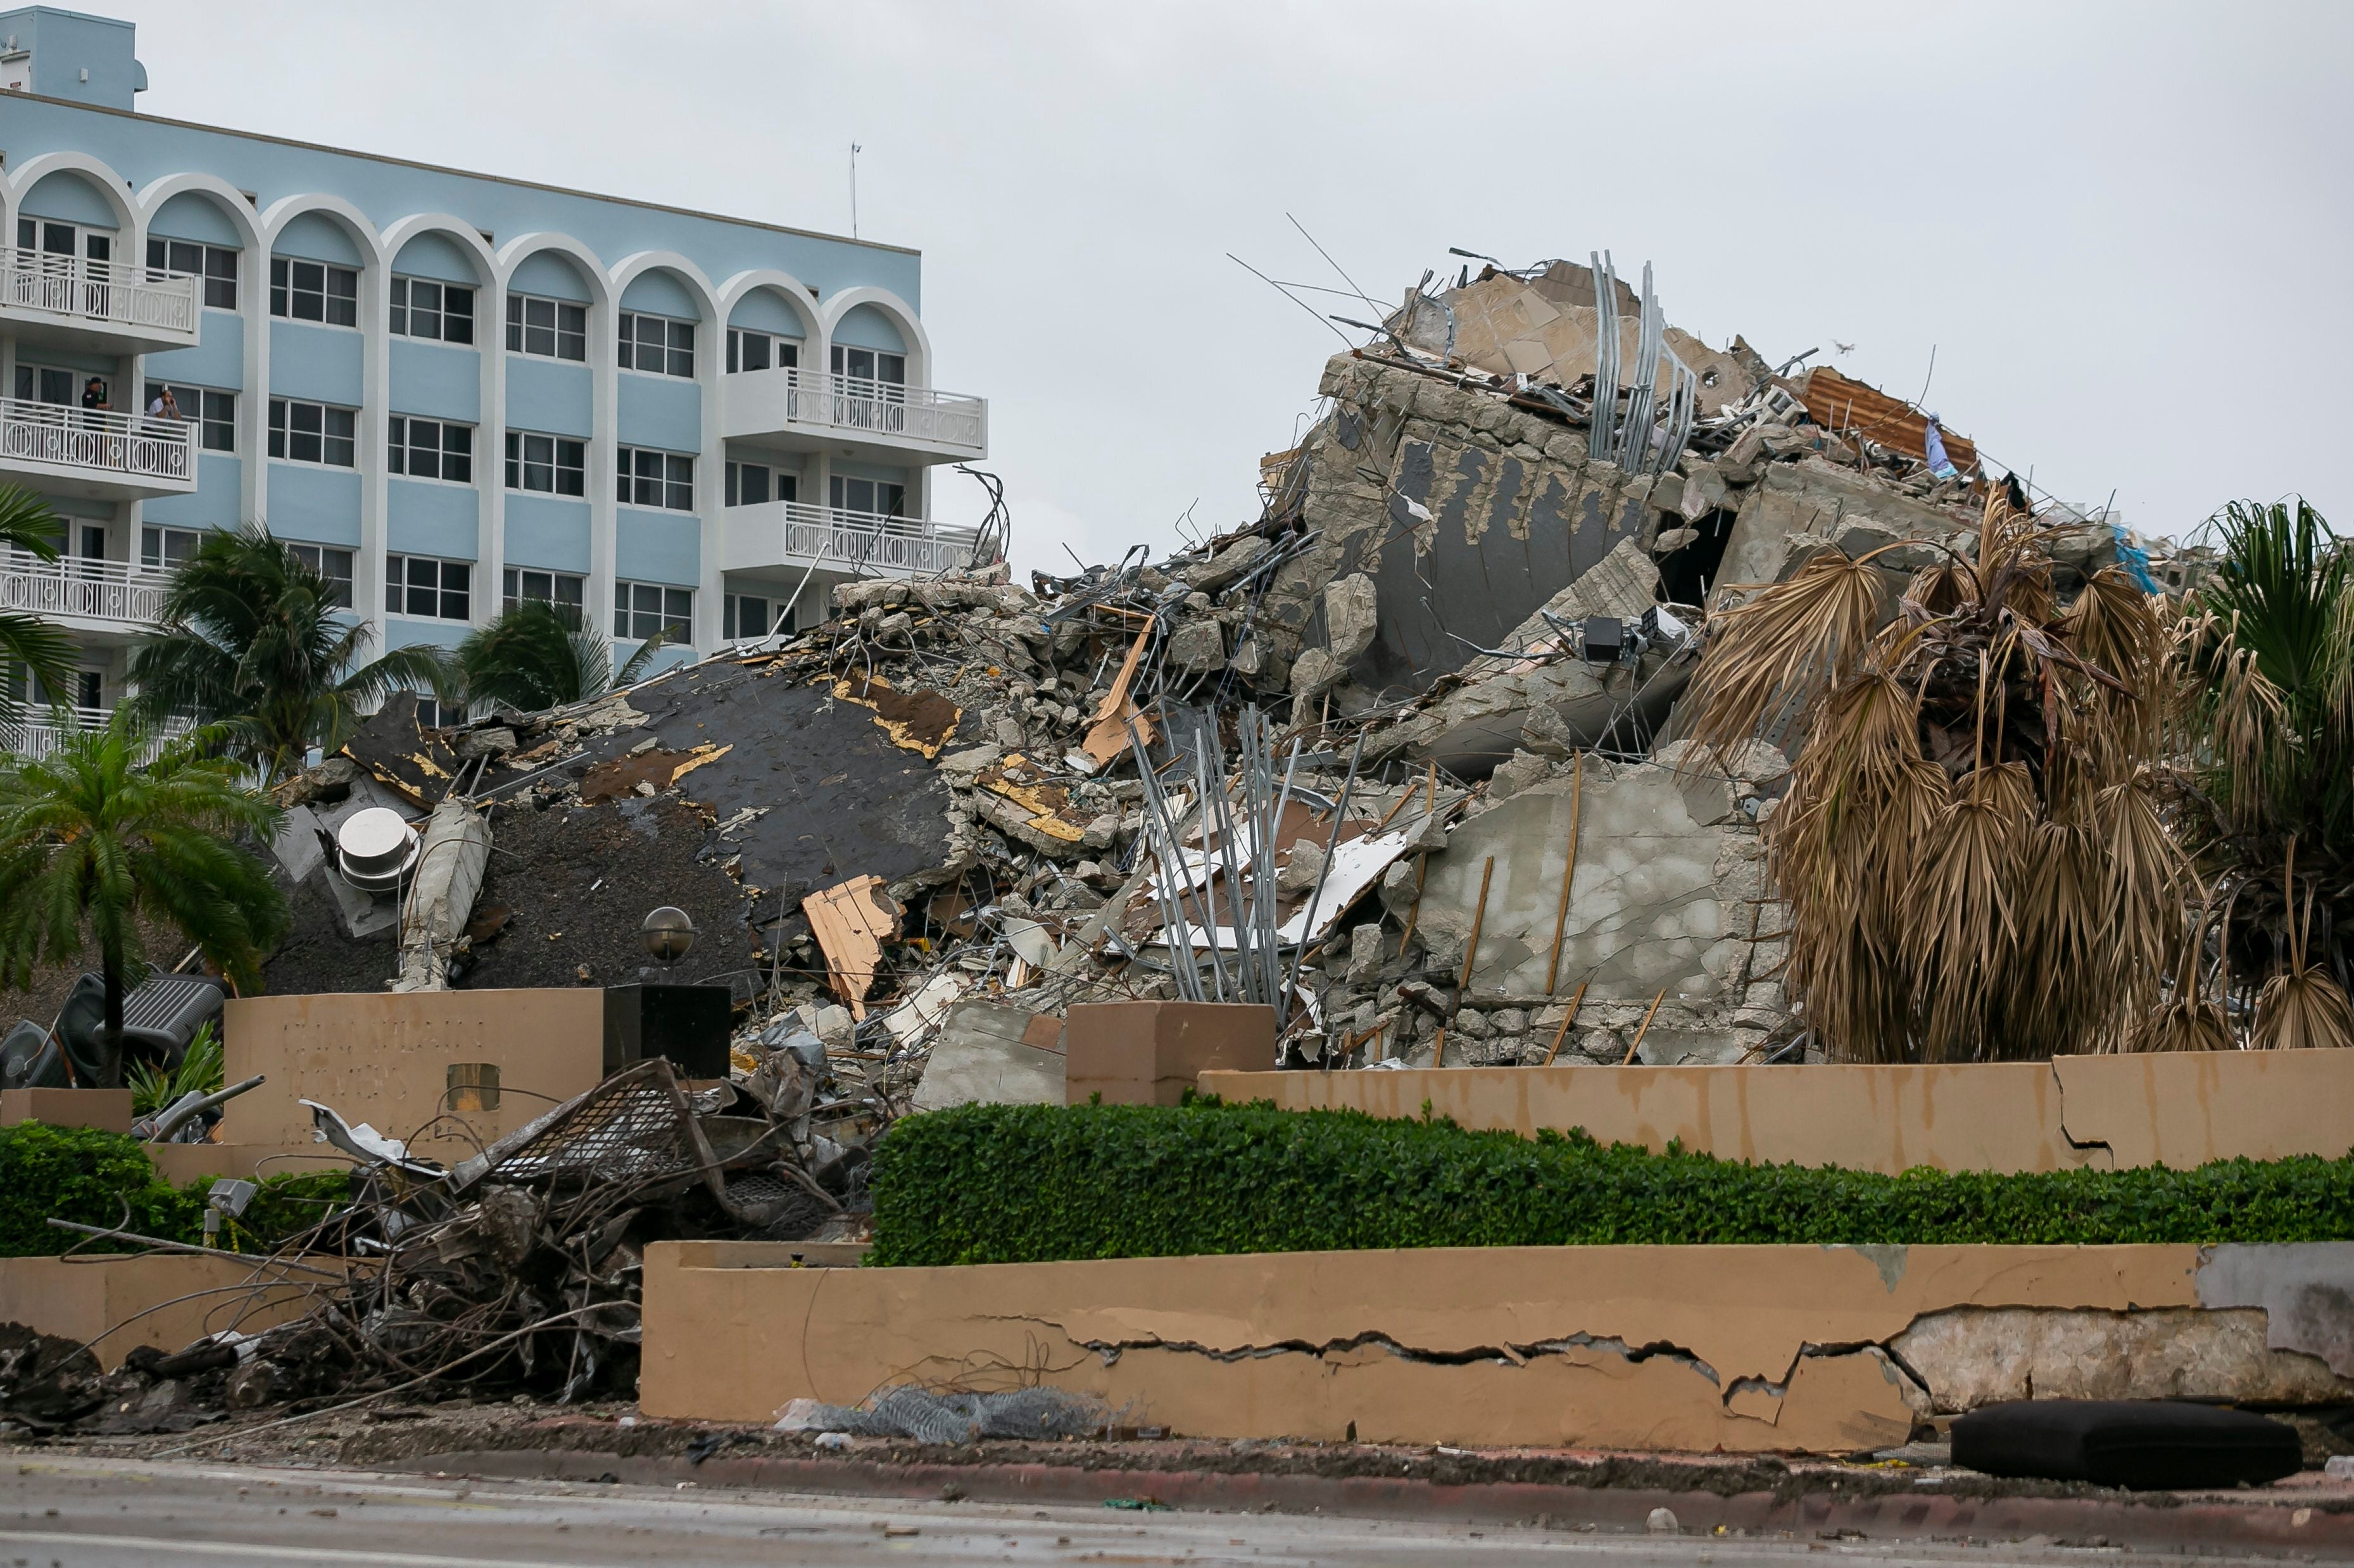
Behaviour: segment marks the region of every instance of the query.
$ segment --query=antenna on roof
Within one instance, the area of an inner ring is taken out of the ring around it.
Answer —
[[[851,143],[850,148],[850,182],[851,224],[854,240],[858,237],[856,175],[856,156],[862,149],[860,144]]]

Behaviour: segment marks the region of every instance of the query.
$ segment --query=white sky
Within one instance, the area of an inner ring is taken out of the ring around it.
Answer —
[[[1391,299],[1455,244],[1518,263],[1609,248],[1625,273],[1650,260],[1671,321],[1719,344],[1738,331],[1773,361],[1818,344],[1842,371],[1916,396],[1936,349],[1929,401],[1954,429],[2063,496],[2116,503],[2145,532],[2182,534],[2229,498],[2304,492],[2354,533],[2354,485],[2343,459],[2354,204],[2345,111],[2354,70],[2354,5],[1983,3],[1928,12],[1888,5],[854,5],[250,4],[82,0],[138,24],[148,111],[827,230],[848,230],[847,144],[860,142],[859,232],[925,252],[924,313],[943,387],[991,399],[991,468],[1006,479],[1022,568],[1113,558],[1138,540],[1168,547],[1186,510],[1204,534],[1255,517],[1257,458],[1289,444],[1336,337],[1225,256],[1287,280],[1342,286],[1285,217],[1294,214],[1370,293]],[[979,515],[977,486],[943,471],[936,514],[964,522]]]

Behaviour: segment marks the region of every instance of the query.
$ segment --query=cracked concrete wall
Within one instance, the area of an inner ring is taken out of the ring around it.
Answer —
[[[1505,1248],[1211,1256],[931,1268],[791,1269],[786,1244],[664,1242],[647,1251],[641,1408],[663,1418],[763,1423],[795,1396],[852,1404],[893,1383],[982,1391],[1043,1383],[1098,1395],[1181,1436],[1717,1450],[1852,1451],[1905,1440],[1919,1405],[1931,1399],[1882,1349],[1928,1316],[1978,1303],[2115,1311],[2191,1307],[2199,1254],[2191,1246],[1850,1248],[1835,1246]]]
[[[2064,1056],[2052,1062],[1923,1066],[1831,1064],[1776,1065],[1472,1067],[1341,1073],[1204,1073],[1200,1086],[1234,1103],[1267,1100],[1289,1109],[1345,1108],[1389,1118],[1419,1117],[1424,1104],[1466,1127],[1534,1131],[1581,1127],[1601,1140],[1663,1148],[1670,1139],[1722,1158],[1844,1167],[1894,1174],[1915,1166],[1999,1171],[2136,1167],[2161,1163],[2179,1170],[2219,1160],[2346,1156],[2354,1123],[2354,1050]]]
[[[1652,765],[1617,767],[1588,758],[1580,785],[1569,768],[1525,755],[1498,778],[1518,784],[1522,759],[1543,774],[1457,826],[1423,870],[1418,902],[1414,868],[1402,861],[1384,885],[1384,901],[1400,924],[1412,915],[1432,971],[1458,975],[1489,856],[1494,859],[1470,991],[1507,998],[1500,1010],[1522,1013],[1540,1053],[1559,1031],[1561,1006],[1583,981],[1588,990],[1564,1050],[1617,1064],[1659,998],[1638,1059],[1650,1064],[1733,1061],[1764,1043],[1786,1017],[1780,981],[1762,972],[1779,963],[1779,943],[1758,944],[1780,927],[1768,910],[1763,847],[1733,782]],[[1575,814],[1578,852],[1553,997],[1544,995]],[[1426,1063],[1437,1021],[1427,1016],[1404,1057]]]

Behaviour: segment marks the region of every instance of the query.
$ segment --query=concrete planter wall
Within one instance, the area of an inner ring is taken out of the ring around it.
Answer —
[[[1104,1104],[1177,1104],[1203,1074],[1217,1070],[1272,1067],[1276,1060],[1274,1009],[1265,1005],[1150,1001],[1076,1004],[1068,1010],[1064,1029],[1066,1104],[1085,1104],[1098,1095]]]
[[[762,1423],[795,1396],[852,1404],[895,1383],[987,1391],[1037,1382],[1097,1395],[1180,1436],[1740,1451],[1861,1449],[1903,1442],[1919,1421],[1997,1399],[2026,1396],[2186,1397],[2287,1404],[2336,1403],[2354,1394],[2354,1328],[2327,1308],[2354,1280],[2354,1247],[1589,1247],[1262,1255],[934,1268],[794,1268],[789,1244],[662,1243],[647,1253],[642,1409],[659,1417]]]
[[[1662,1149],[1671,1140],[1721,1158],[1897,1172],[1914,1167],[2004,1171],[2166,1165],[2179,1169],[2230,1157],[2266,1160],[2306,1153],[2342,1159],[2354,1146],[2354,1050],[2064,1056],[2047,1063],[1911,1066],[1825,1065],[1776,1066],[1463,1068],[1328,1073],[1204,1072],[1199,1086],[1234,1104],[1267,1100],[1287,1109],[1348,1108],[1384,1118],[1448,1117],[1464,1127],[1533,1132],[1581,1127],[1599,1140]]]

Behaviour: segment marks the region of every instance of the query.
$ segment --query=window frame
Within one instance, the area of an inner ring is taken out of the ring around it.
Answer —
[[[619,314],[616,340],[619,368],[691,380],[695,375],[696,322],[650,312],[623,310]],[[646,323],[655,323],[654,341],[648,342]],[[645,362],[650,354],[655,361],[652,366]]]
[[[504,488],[513,493],[542,494],[568,499],[586,499],[587,460],[589,442],[586,440],[535,431],[510,429],[505,434]],[[550,477],[550,488],[544,488],[528,483],[535,462],[529,443],[535,441],[549,442],[545,466]],[[576,450],[579,461],[568,465],[564,460],[567,447]],[[578,489],[564,489],[565,475],[575,474]]]
[[[747,374],[779,368],[795,370],[799,369],[799,353],[806,340],[763,329],[732,327],[726,328],[726,373],[730,374]],[[743,352],[754,339],[761,341],[763,353],[770,362],[760,366],[739,368],[739,363],[750,356]]]
[[[265,456],[271,460],[313,466],[356,469],[357,409],[304,399],[272,397],[269,400]],[[298,436],[318,440],[322,455],[312,457],[293,456]],[[320,427],[313,431],[297,429],[298,411],[317,411],[320,416]],[[327,455],[332,442],[340,442],[346,450],[345,461],[339,462]],[[331,434],[339,418],[344,429],[340,435]]]
[[[385,572],[386,614],[409,619],[463,623],[472,621],[472,580],[476,563],[416,554],[387,553]],[[414,609],[420,594],[427,596],[436,608],[425,609]],[[453,573],[460,580],[453,588],[449,581]],[[430,572],[418,573],[418,567],[430,567]],[[451,613],[453,599],[456,612]]]
[[[505,345],[507,353],[566,363],[587,364],[588,350],[588,306],[577,302],[511,291],[507,293]],[[545,351],[529,346],[534,333],[542,329],[529,321],[533,305],[547,306],[547,321],[545,326],[549,345]],[[567,312],[578,313],[579,323],[577,333],[567,331],[564,325]],[[577,336],[580,342],[578,354],[563,353],[566,337]]]
[[[139,566],[143,571],[169,572],[186,560],[201,542],[207,530],[182,528],[151,523],[142,523]],[[170,539],[175,535],[186,537],[188,551],[175,557],[170,551]]]
[[[501,609],[503,612],[526,599],[548,603],[560,609],[569,609],[585,625],[587,577],[546,568],[509,566],[503,568]],[[544,595],[531,592],[531,578],[541,578],[548,591]],[[568,586],[569,597],[564,591]]]
[[[286,541],[289,551],[327,579],[337,590],[330,601],[338,609],[350,610],[355,608],[355,589],[356,552],[351,548],[297,541]]]
[[[694,513],[695,506],[695,455],[656,448],[617,445],[616,504],[648,509]],[[657,498],[650,501],[636,498],[650,493]],[[654,472],[642,471],[651,465]]]
[[[150,234],[148,240],[147,266],[152,274],[177,271],[194,274],[204,286],[197,291],[200,309],[236,312],[240,308],[239,295],[239,260],[242,249]],[[171,260],[172,248],[186,247],[197,252],[195,268],[174,266]],[[225,260],[225,266],[216,270],[215,261]],[[226,302],[217,296],[226,293]]]
[[[694,589],[667,584],[646,583],[617,578],[614,583],[615,596],[613,635],[616,640],[643,642],[663,627],[675,625],[683,629],[673,641],[684,646],[693,638]],[[649,615],[654,618],[652,629],[642,633],[631,630]],[[652,608],[641,608],[639,594],[647,592],[656,596]]]
[[[769,504],[773,502],[797,503],[799,473],[776,464],[728,459],[724,465],[724,506]],[[753,486],[746,482],[755,471],[763,476],[759,486],[764,492],[758,500],[750,498]]]
[[[270,259],[269,291],[269,314],[274,318],[307,324],[359,330],[358,302],[360,270],[340,264],[273,253]],[[321,269],[319,288],[315,291],[301,287],[296,281],[295,268]],[[321,316],[299,314],[294,308],[297,296],[315,294],[320,302]],[[332,287],[339,279],[349,279],[349,293],[338,292]],[[338,306],[348,312],[349,319],[338,319]]]
[[[831,346],[830,361],[833,375],[839,378],[864,380],[878,387],[907,387],[907,362],[909,356],[905,353],[865,348],[855,345],[835,344]],[[851,355],[870,355],[877,373],[864,376],[844,368]],[[885,376],[879,373],[885,360],[896,362],[898,374],[896,377]]]
[[[387,282],[389,335],[419,341],[475,347],[475,308],[480,292],[477,286],[406,274],[393,274]],[[436,303],[429,309],[436,330],[429,334],[414,330],[422,308],[415,304],[415,293],[420,288],[436,291]],[[466,304],[462,313],[450,310],[451,300],[462,297]],[[453,335],[449,329],[452,322],[463,322],[463,335]]]
[[[387,419],[387,471],[393,475],[415,480],[473,487],[473,471],[475,425],[431,417],[393,415]],[[433,445],[421,450],[415,440],[419,426],[434,429]],[[432,464],[431,472],[419,472],[415,465],[421,450],[430,450]],[[452,464],[463,464],[462,475],[451,475]]]
[[[790,606],[772,595],[730,592],[724,595],[722,641],[732,643],[761,640],[779,630],[777,623],[787,615]],[[742,611],[743,603],[748,600],[758,602],[762,606],[761,615],[766,623],[766,630],[746,632]]]

